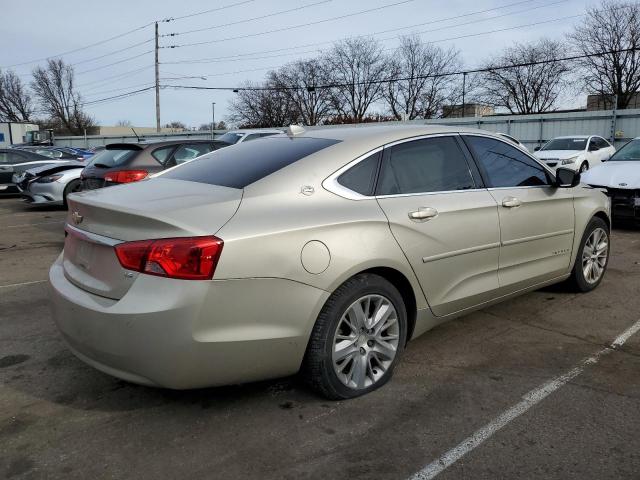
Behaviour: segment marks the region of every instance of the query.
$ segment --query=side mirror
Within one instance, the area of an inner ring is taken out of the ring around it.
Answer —
[[[571,169],[567,168],[559,167],[556,171],[556,179],[555,186],[562,188],[570,188],[579,185],[580,181],[580,173]]]
[[[541,148],[540,146],[536,146],[534,149],[534,152],[536,152],[540,150]]]

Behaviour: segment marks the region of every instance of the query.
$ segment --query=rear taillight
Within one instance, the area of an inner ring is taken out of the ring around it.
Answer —
[[[129,183],[139,181],[147,177],[148,176],[148,172],[144,170],[123,170],[105,174],[104,178],[106,182],[119,183]]]
[[[120,263],[124,268],[147,274],[172,278],[190,280],[207,280],[212,278],[224,244],[222,240],[214,236],[205,237],[187,237],[127,242],[122,243],[115,246],[115,251]]]

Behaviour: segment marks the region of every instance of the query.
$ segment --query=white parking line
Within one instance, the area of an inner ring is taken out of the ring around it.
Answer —
[[[623,345],[629,338],[640,330],[640,319],[621,334],[608,346],[585,359],[573,369],[533,390],[524,395],[521,401],[507,410],[483,427],[478,430],[459,444],[438,458],[410,477],[410,480],[427,480],[432,479],[459,460],[468,453],[475,449],[505,426],[582,373],[586,367],[598,363],[601,357],[610,353]]]
[[[0,285],[0,289],[3,288],[15,287],[24,286],[30,285],[43,283],[47,281],[48,280],[41,280],[37,281],[33,281],[4,285]]]
[[[55,224],[64,223],[64,219],[60,221],[54,221],[37,223],[27,224],[13,225],[2,227],[0,227],[1,228],[17,228],[22,227],[35,226],[51,224]]]

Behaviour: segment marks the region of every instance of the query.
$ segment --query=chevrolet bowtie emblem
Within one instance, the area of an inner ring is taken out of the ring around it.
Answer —
[[[75,210],[72,214],[72,219],[74,223],[74,224],[78,225],[79,224],[83,221],[83,216],[76,211]]]

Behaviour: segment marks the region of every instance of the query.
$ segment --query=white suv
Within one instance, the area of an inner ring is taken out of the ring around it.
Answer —
[[[540,148],[536,148],[534,155],[538,158],[546,163],[546,165],[554,169],[560,167],[568,168],[582,172],[609,159],[616,151],[612,145],[602,137],[593,135],[578,135],[572,136],[555,137]]]

